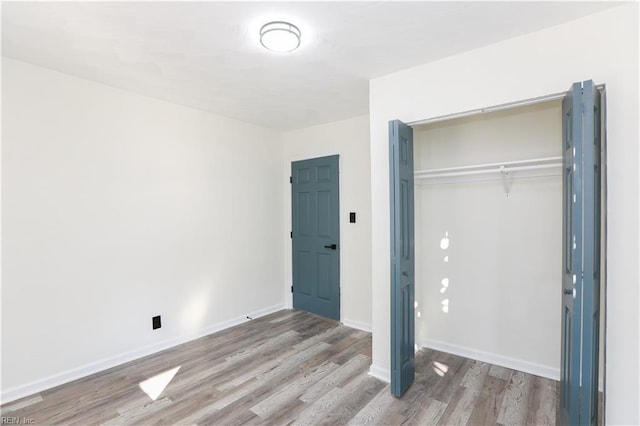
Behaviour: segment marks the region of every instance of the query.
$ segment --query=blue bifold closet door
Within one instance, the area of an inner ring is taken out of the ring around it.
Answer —
[[[563,258],[561,370],[559,424],[572,425],[595,425],[598,417],[598,393],[600,294],[601,174],[601,105],[600,94],[591,80],[580,83],[574,83],[563,100]]]
[[[562,301],[562,324],[560,406],[558,424],[589,425],[596,423],[598,416],[598,392],[600,295],[601,199],[601,95],[592,81],[573,84],[563,100],[563,212],[562,285],[560,289]],[[390,276],[391,306],[391,393],[399,397],[409,388],[415,376],[414,343],[415,320],[414,315],[415,274],[414,269],[413,142],[412,128],[397,120],[389,122],[391,234],[391,272]]]
[[[413,129],[400,121],[389,121],[391,232],[391,372],[391,391],[394,396],[400,396],[412,385],[415,375],[414,343],[415,335],[414,300],[415,296],[414,219],[413,139]]]

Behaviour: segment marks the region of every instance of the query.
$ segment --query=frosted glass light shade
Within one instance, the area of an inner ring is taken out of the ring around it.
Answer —
[[[287,22],[281,21],[274,21],[263,25],[260,30],[260,42],[266,49],[278,52],[290,52],[298,48],[301,42],[301,33],[298,27]]]

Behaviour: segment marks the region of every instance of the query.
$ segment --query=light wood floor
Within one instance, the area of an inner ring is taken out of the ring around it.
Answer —
[[[371,335],[304,312],[285,310],[129,363],[1,406],[2,416],[32,419],[35,424],[218,424],[222,425],[255,424],[399,425],[404,424],[427,425],[435,424],[454,425],[540,425],[555,424],[558,382],[432,350],[421,350],[416,356],[416,381],[401,399],[391,397],[388,385],[366,374],[371,363]],[[177,373],[154,401],[141,388],[140,383],[168,371],[173,373],[178,366]]]

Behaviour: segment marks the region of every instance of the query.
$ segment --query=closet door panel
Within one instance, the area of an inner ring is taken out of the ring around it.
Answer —
[[[390,151],[390,194],[391,216],[391,350],[391,391],[394,396],[400,396],[412,385],[415,375],[414,343],[415,339],[415,322],[414,309],[415,295],[414,206],[413,147],[413,129],[400,121],[396,120],[389,123]]]

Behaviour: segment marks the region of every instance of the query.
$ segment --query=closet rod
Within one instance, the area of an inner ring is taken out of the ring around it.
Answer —
[[[543,96],[491,106],[482,108],[455,113],[419,120],[409,122],[405,123],[410,126],[416,126],[454,119],[467,117],[485,113],[495,112],[507,109],[524,106],[533,105],[539,103],[562,99],[566,94],[568,92],[561,92]],[[596,86],[596,89],[603,93],[605,87],[604,83]]]
[[[549,164],[545,164],[518,166],[505,168],[501,167],[489,169],[474,170],[451,172],[443,172],[431,173],[430,171],[426,172],[418,172],[414,174],[414,178],[419,179],[424,179],[449,177],[484,174],[505,172],[507,173],[528,170],[534,170],[554,168],[561,168],[562,163],[553,163]]]
[[[472,179],[466,180],[460,180],[452,179],[450,180],[446,177],[433,178],[433,180],[427,178],[419,179],[415,179],[415,185],[425,186],[426,185],[441,185],[465,182],[478,182],[503,181],[507,177],[496,174],[494,175],[486,175]],[[536,173],[535,175],[511,176],[515,179],[527,179],[559,176],[562,173],[550,171],[546,173]]]
[[[478,165],[460,166],[445,168],[423,170],[419,171],[415,171],[415,173],[427,173],[448,172],[469,170],[485,168],[505,166],[511,166],[531,164],[563,161],[561,156],[555,156],[553,157],[547,157],[532,159],[503,162],[479,164]]]

